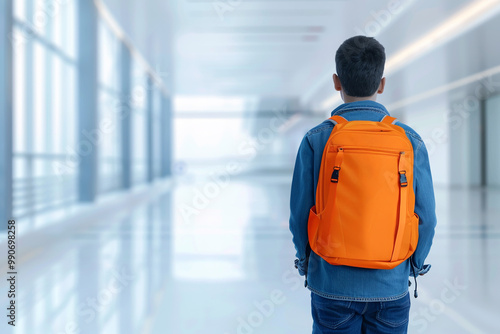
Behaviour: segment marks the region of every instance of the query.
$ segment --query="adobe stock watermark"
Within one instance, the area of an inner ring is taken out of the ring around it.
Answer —
[[[373,37],[377,35],[385,28],[390,25],[392,21],[408,7],[415,0],[390,0],[385,8],[377,11],[370,11],[371,19],[365,24],[363,28],[357,27],[354,28],[356,34],[360,35],[371,36]]]
[[[62,7],[75,0],[53,0],[51,1],[43,1],[38,4],[32,16],[26,19],[29,20],[22,27],[20,30],[11,32],[8,37],[12,45],[14,52],[22,45],[26,44],[35,35],[37,30],[40,30],[47,26],[50,20],[59,15]]]
[[[256,301],[253,303],[254,309],[245,316],[241,316],[237,317],[238,324],[236,330],[236,334],[250,334],[254,333],[256,329],[262,326],[265,322],[265,320],[273,316],[275,312],[277,306],[281,305],[287,300],[282,290],[275,289],[271,291],[269,298],[260,301]]]
[[[444,287],[442,288],[439,296],[426,303],[427,305],[418,309],[414,313],[410,315],[410,323],[411,327],[417,327],[417,332],[424,332],[428,327],[430,323],[434,321],[447,310],[448,306],[456,301],[468,287],[458,282],[458,278],[455,278],[453,282],[446,280],[444,282]]]
[[[492,75],[479,79],[473,94],[468,95],[462,100],[453,104],[449,110],[443,115],[444,121],[444,125],[440,125],[433,128],[428,136],[422,138],[426,145],[429,156],[432,156],[435,152],[438,146],[449,142],[449,136],[447,133],[446,129],[457,130],[466,124],[472,113],[480,110],[482,101],[492,94],[494,94],[500,87],[500,81],[495,82]]]
[[[82,329],[80,324],[89,324],[97,319],[98,314],[104,311],[105,307],[109,305],[125,288],[127,288],[134,279],[134,275],[130,273],[123,267],[120,271],[114,270],[112,272],[112,277],[104,288],[100,289],[95,296],[88,298],[78,306],[78,314],[79,320],[66,323],[65,327],[60,331],[56,332],[56,334],[83,334]]]
[[[195,188],[193,197],[190,203],[181,203],[178,208],[184,222],[189,223],[193,216],[197,216],[203,210],[207,208],[211,201],[218,197],[223,190],[228,187],[231,181],[231,177],[235,176],[241,172],[245,165],[251,162],[258,154],[261,151],[269,145],[275,140],[281,126],[286,120],[286,107],[274,112],[274,117],[271,118],[269,125],[259,130],[256,136],[240,143],[237,149],[238,155],[241,159],[230,161],[220,171],[210,174],[210,181],[206,182],[203,186]]]
[[[135,105],[144,98],[144,88],[142,89],[134,89],[132,95],[123,97],[122,99],[114,100],[114,110],[118,115],[117,121],[111,117],[104,117],[98,121],[97,127],[92,130],[83,130],[80,139],[75,147],[68,145],[65,148],[65,159],[62,161],[54,161],[52,164],[53,171],[60,181],[64,180],[64,176],[73,174],[77,169],[81,163],[83,158],[93,153],[100,144],[104,135],[111,133],[117,128],[117,124],[126,117],[130,117]]]
[[[240,6],[243,1],[244,0],[214,0],[213,2],[212,0],[212,5],[218,16],[221,21],[224,21],[226,13],[231,12],[233,12],[236,8]]]
[[[289,269],[284,272],[281,279],[282,283],[286,288],[285,291],[281,289],[273,289],[270,293],[268,298],[254,301],[252,310],[247,314],[243,316],[238,316],[236,319],[237,323],[235,333],[238,334],[251,334],[256,333],[256,330],[265,324],[267,320],[271,318],[275,313],[277,309],[287,301],[286,291],[293,292],[303,287],[302,279],[298,276],[296,271]],[[226,332],[225,334],[231,334]]]

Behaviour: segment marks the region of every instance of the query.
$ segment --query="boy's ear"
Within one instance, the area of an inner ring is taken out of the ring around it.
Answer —
[[[385,88],[386,79],[384,76],[381,80],[377,93],[380,94],[382,94],[383,93]]]
[[[342,89],[341,83],[339,78],[337,74],[334,73],[333,76],[334,87],[336,91],[341,91]]]

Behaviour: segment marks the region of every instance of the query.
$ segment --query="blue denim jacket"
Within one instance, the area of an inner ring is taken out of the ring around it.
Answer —
[[[399,122],[395,123],[404,129],[414,148],[414,174],[415,212],[420,217],[418,246],[412,257],[393,269],[370,269],[331,265],[309,249],[307,226],[309,210],[315,203],[315,194],[323,151],[334,125],[330,121],[325,121],[307,132],[300,145],[293,175],[290,206],[291,210],[289,225],[297,253],[297,266],[301,275],[307,274],[307,286],[312,292],[327,298],[354,301],[385,301],[403,298],[408,292],[408,278],[415,270],[415,275],[423,274],[429,269],[424,267],[424,261],[430,251],[436,223],[434,192],[427,150],[420,136],[408,126]],[[388,112],[384,106],[377,102],[368,100],[342,104],[332,112],[332,115],[340,115],[349,120],[363,120],[380,121]],[[413,266],[412,273],[409,266]]]

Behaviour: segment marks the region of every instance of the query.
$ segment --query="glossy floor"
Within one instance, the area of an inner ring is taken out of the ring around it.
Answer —
[[[170,191],[124,216],[116,215],[98,222],[91,227],[72,232],[71,237],[60,240],[46,240],[46,247],[35,250],[21,260],[20,266],[18,323],[15,329],[15,334],[81,333],[85,334],[184,333],[228,334],[239,333],[310,333],[311,325],[309,294],[293,268],[294,252],[288,228],[289,177],[248,177],[217,184],[201,180],[189,183],[181,182]],[[429,275],[419,280],[419,299],[412,299],[410,333],[500,333],[500,293],[498,282],[500,263],[498,256],[500,249],[500,191],[493,190],[438,189],[436,191],[439,222],[434,245],[429,260],[433,267]],[[6,291],[6,285],[2,283],[0,291]]]

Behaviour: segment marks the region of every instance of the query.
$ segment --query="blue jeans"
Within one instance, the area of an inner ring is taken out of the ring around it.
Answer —
[[[322,297],[314,293],[311,293],[311,304],[313,320],[313,334],[345,333],[346,334],[360,334],[391,333],[389,334],[407,333],[410,305],[410,295],[408,294],[404,297],[393,301],[381,302],[362,302],[335,300]]]

